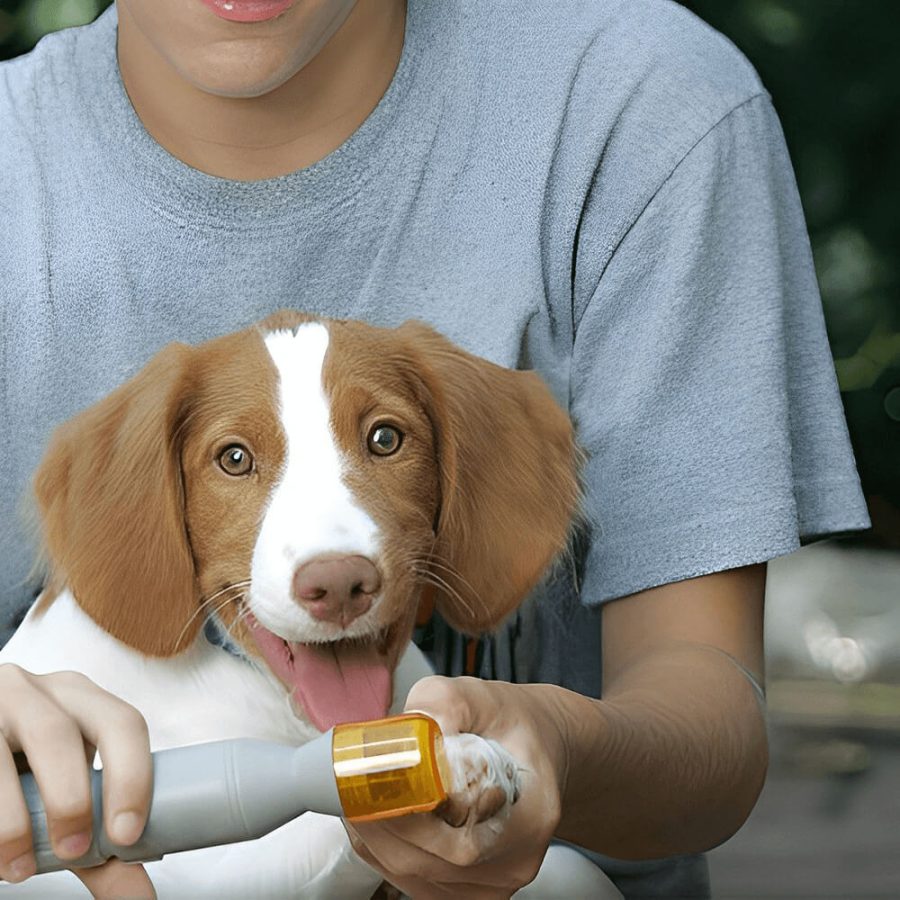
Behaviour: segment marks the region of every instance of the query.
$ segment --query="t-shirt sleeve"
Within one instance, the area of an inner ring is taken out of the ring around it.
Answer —
[[[806,540],[869,526],[839,396],[800,202],[779,123],[768,98],[761,94],[740,104],[710,128],[662,180],[610,255],[576,324],[571,377],[571,410],[587,460],[584,470],[586,528],[590,537],[581,593],[584,603],[595,604],[658,585],[758,562],[793,551]],[[581,228],[592,228],[588,213]]]

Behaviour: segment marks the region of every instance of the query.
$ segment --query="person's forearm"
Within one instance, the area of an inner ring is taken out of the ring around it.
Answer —
[[[712,648],[682,643],[623,673],[600,702],[558,688],[544,697],[561,732],[568,759],[562,778],[563,793],[562,816],[556,836],[615,857],[636,859],[699,851],[719,844],[738,829],[752,809],[764,780],[768,757],[764,718],[757,695],[748,679],[728,657]]]

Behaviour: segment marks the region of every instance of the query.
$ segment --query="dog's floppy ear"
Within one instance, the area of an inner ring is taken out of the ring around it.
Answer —
[[[472,635],[493,628],[525,598],[566,543],[578,503],[577,454],[571,423],[537,374],[506,369],[462,351],[423,323],[407,322],[399,330],[413,348],[422,368],[418,374],[426,389],[426,403],[435,431],[441,471],[441,498],[433,563],[436,583],[445,582],[446,590],[437,589],[436,606],[444,618],[456,629]]]
[[[33,481],[40,516],[44,548],[50,566],[52,590],[68,585],[81,607],[110,634],[150,656],[168,656],[186,647],[197,633],[200,617],[190,620],[199,605],[194,568],[184,522],[179,429],[187,413],[184,396],[192,348],[174,343],[161,351],[136,376],[102,400],[57,428]]]

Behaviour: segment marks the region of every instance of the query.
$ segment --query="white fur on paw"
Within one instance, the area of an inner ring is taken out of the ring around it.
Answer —
[[[520,785],[517,761],[497,742],[472,734],[461,734],[445,737],[444,743],[449,764],[453,777],[453,783],[447,800],[440,813],[448,823],[457,827],[484,823],[499,833],[519,795]]]

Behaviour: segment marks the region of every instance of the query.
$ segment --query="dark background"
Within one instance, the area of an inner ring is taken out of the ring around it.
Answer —
[[[900,166],[900,0],[683,0],[685,5],[731,39],[757,67],[780,115],[795,168],[809,228],[831,344],[856,457],[874,526],[869,534],[804,550],[770,564],[767,598],[767,671],[771,751],[770,775],[757,808],[737,836],[710,855],[716,898],[900,898],[900,470]],[[26,52],[44,33],[89,21],[108,5],[108,0],[0,0],[0,59]]]
[[[755,65],[779,112],[794,165],[810,233],[830,338],[859,468],[875,525],[873,539],[900,549],[900,284],[898,272],[900,237],[900,2],[889,0],[687,0],[684,4],[734,41]]]

